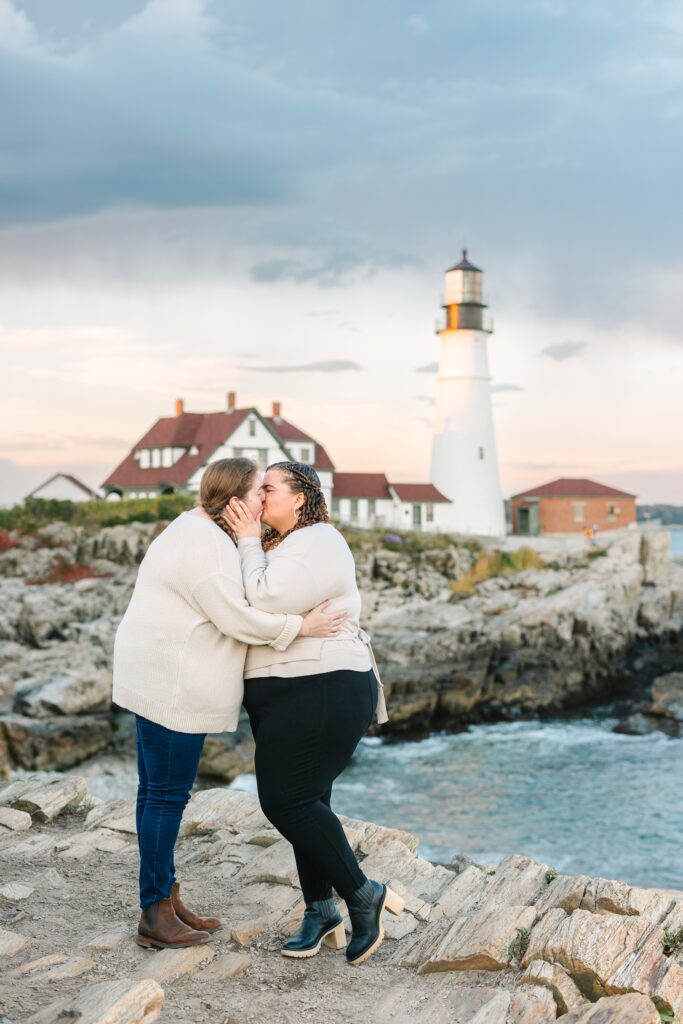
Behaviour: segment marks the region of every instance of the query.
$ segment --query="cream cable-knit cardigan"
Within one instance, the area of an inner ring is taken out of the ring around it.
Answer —
[[[236,729],[243,696],[243,678],[247,645],[267,645],[284,652],[301,629],[301,615],[269,613],[250,606],[246,599],[237,549],[231,539],[210,520],[187,511],[174,520],[151,544],[141,564],[131,601],[118,629],[115,639],[113,701],[118,705],[173,730],[190,733],[210,733]]]

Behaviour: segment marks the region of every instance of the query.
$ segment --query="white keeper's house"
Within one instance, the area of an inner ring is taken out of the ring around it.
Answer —
[[[186,413],[182,399],[176,401],[175,416],[160,418],[101,485],[108,497],[149,497],[177,492],[197,493],[203,471],[208,464],[219,459],[241,456],[252,458],[263,472],[270,464],[280,461],[299,461],[313,466],[318,473],[331,515],[340,521],[364,527],[381,527],[443,532],[448,530],[448,510],[452,503],[431,484],[390,483],[382,473],[338,473],[325,448],[307,433],[281,416],[281,402],[272,402],[271,416],[265,416],[255,407],[237,408],[236,392],[228,392],[225,411],[209,413]]]

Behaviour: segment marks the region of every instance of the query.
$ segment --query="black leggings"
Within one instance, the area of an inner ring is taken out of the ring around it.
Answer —
[[[366,881],[339,821],[330,806],[332,784],[349,762],[360,740],[372,722],[377,701],[377,684],[372,669],[365,672],[341,670],[319,674],[286,678],[274,677],[246,679],[244,703],[249,715],[256,744],[255,766],[260,804],[267,818],[293,846],[303,896],[307,903],[332,897],[332,885],[343,900],[347,899]]]

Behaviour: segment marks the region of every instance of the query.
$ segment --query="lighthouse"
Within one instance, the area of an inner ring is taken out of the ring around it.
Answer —
[[[453,503],[450,519],[452,532],[500,537],[505,534],[505,515],[499,475],[492,410],[487,344],[492,328],[486,320],[482,291],[482,271],[468,260],[467,250],[463,250],[463,259],[445,273],[444,317],[437,330],[440,340],[440,354],[437,383],[436,415],[432,451],[430,481]]]

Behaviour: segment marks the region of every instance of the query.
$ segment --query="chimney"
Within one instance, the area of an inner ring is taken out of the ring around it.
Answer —
[[[230,413],[234,412],[236,408],[236,398],[237,400],[236,392],[230,390],[227,394],[227,411]]]
[[[184,402],[182,398],[177,398],[175,404],[175,412],[176,416],[181,416],[184,411]]]
[[[281,402],[277,401],[272,401],[272,418],[280,418],[281,414]]]

